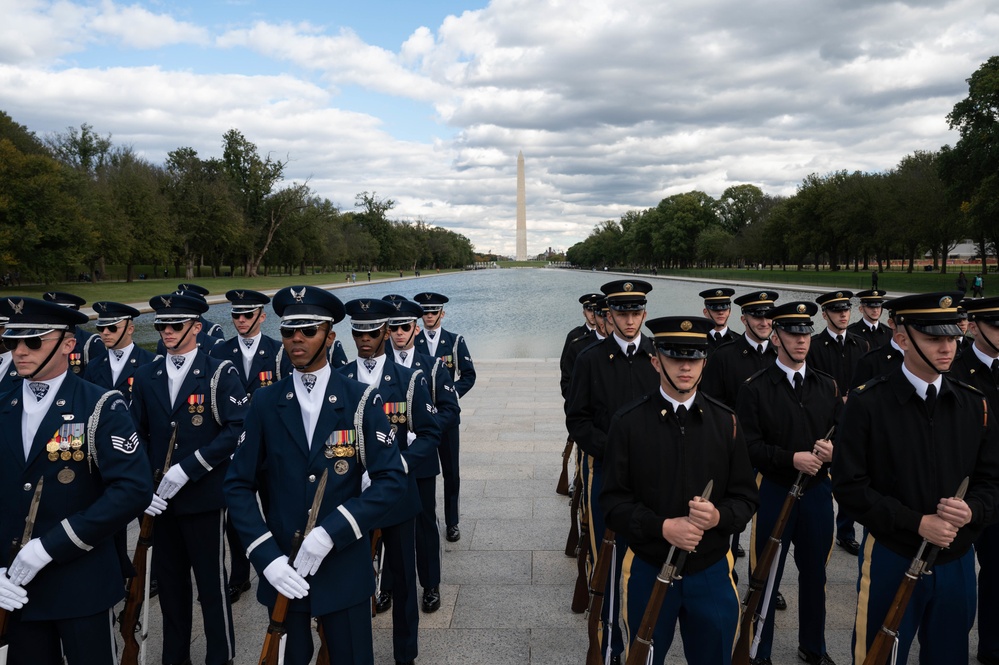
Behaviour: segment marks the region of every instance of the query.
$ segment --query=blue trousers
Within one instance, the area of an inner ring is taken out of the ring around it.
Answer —
[[[737,589],[730,573],[735,559],[730,554],[707,569],[689,575],[685,574],[668,590],[653,632],[652,665],[662,665],[670,649],[676,626],[679,621],[685,661],[693,665],[730,665],[740,614],[740,602]],[[632,645],[642,621],[659,569],[637,557],[629,548],[624,558],[621,577],[622,599],[622,621],[626,645]]]
[[[13,612],[9,619],[7,635],[8,643],[8,665],[63,665],[63,652],[69,665],[117,665],[117,656],[113,622],[113,608],[87,617],[70,618],[48,621],[19,621],[20,612]]]
[[[371,622],[371,608],[369,600],[357,605],[319,617],[329,652],[331,665],[373,665],[373,638]],[[284,665],[310,665],[314,651],[312,624],[311,616],[305,612],[289,612],[285,622],[287,636],[284,657]]]
[[[978,654],[988,658],[999,660],[999,524],[993,524],[985,529],[975,545],[980,568],[978,575],[978,631],[979,635]]]
[[[920,647],[920,663],[927,665],[967,665],[969,656],[968,635],[974,623],[976,597],[974,555],[970,550],[956,561],[933,567],[931,575],[923,575],[916,584],[898,632],[898,663],[906,663],[912,640],[918,635]],[[879,543],[866,532],[859,556],[858,603],[853,638],[854,663],[863,663],[868,650],[881,627],[911,559],[900,556]]]
[[[782,535],[782,545],[777,564],[775,583],[766,612],[762,628],[757,625],[754,631],[763,631],[755,657],[770,658],[774,627],[774,600],[779,587],[790,546],[794,544],[794,562],[798,570],[799,600],[798,604],[799,624],[798,645],[812,653],[821,655],[826,653],[824,634],[826,610],[825,586],[826,582],[825,570],[833,544],[833,519],[831,483],[827,477],[823,482],[811,488],[794,504]],[[757,560],[762,554],[778,518],[789,489],[759,476],[760,507],[753,520],[750,570],[755,570]]]
[[[419,583],[424,589],[429,588],[439,587],[441,580],[441,545],[439,525],[436,510],[436,476],[424,478],[417,478],[417,486],[422,508],[421,512],[415,519],[416,563]]]
[[[455,426],[442,433],[441,440],[438,450],[443,479],[445,519],[445,524],[449,527],[458,525],[460,520],[459,497],[460,483],[459,458],[459,428]]]
[[[383,542],[385,546],[385,568],[382,581],[382,590],[391,591],[393,596],[392,613],[393,650],[395,659],[403,662],[414,660],[418,654],[419,605],[416,589],[416,548],[414,519],[409,519],[399,524],[381,528]]]
[[[601,615],[604,627],[604,633],[610,633],[611,655],[621,654],[624,649],[624,640],[619,621],[621,604],[618,584],[620,577],[621,566],[627,546],[626,541],[622,535],[616,534],[616,554],[608,573]],[[599,502],[599,495],[602,488],[603,476],[602,462],[588,455],[584,457],[583,469],[586,489],[583,499],[587,501],[590,530],[591,558],[591,567],[589,573],[591,577],[601,548],[605,529],[605,517]],[[604,636],[601,642],[605,653],[607,641]]]

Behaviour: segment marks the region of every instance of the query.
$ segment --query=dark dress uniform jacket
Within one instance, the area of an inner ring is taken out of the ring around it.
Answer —
[[[210,357],[222,360],[228,360],[232,362],[247,393],[252,396],[257,389],[275,383],[285,376],[290,375],[293,369],[281,342],[262,334],[251,362],[249,374],[244,373],[244,357],[240,348],[242,344],[241,338],[237,336],[216,345],[209,352]]]
[[[618,344],[613,335],[588,347],[577,358],[570,388],[566,419],[568,433],[583,451],[599,460],[604,458],[611,419],[620,408],[640,396],[654,392],[659,387],[659,375],[649,360],[654,352],[651,340],[641,336],[633,358],[629,359]]]
[[[88,381],[107,388],[112,388],[120,391],[129,403],[132,398],[132,381],[138,368],[153,361],[156,357],[153,353],[136,345],[134,345],[127,360],[120,373],[117,382],[112,386],[112,373],[109,356],[106,352],[99,360],[93,361],[87,365],[83,378]]]
[[[923,540],[917,533],[922,515],[935,514],[940,497],[953,497],[964,477],[971,477],[965,500],[972,511],[972,521],[960,530],[950,547],[939,552],[938,563],[946,563],[962,557],[987,524],[995,520],[999,486],[999,441],[994,414],[988,413],[984,395],[975,389],[944,376],[931,418],[923,401],[900,368],[883,378],[875,379],[850,394],[836,438],[836,454],[833,461],[833,489],[840,504],[888,548],[902,557],[913,557]]]
[[[69,357],[69,367],[72,372],[82,376],[87,365],[100,359],[102,355],[106,355],[106,348],[99,335],[82,329],[78,327],[75,334],[76,344]]]
[[[874,350],[882,347],[888,345],[893,335],[892,329],[879,321],[875,332],[862,320],[849,325],[847,329],[848,332],[858,336],[866,342],[870,350]]]
[[[414,343],[415,350],[426,355],[433,355],[441,359],[451,374],[453,382],[459,397],[463,396],[473,387],[476,377],[475,370],[463,337],[439,327],[437,333],[439,340],[435,354],[430,354],[425,331],[421,331],[417,336]]]
[[[260,572],[275,559],[290,552],[294,532],[304,530],[320,477],[328,469],[328,482],[316,525],[326,529],[335,546],[309,581],[311,589],[307,598],[291,601],[290,610],[320,616],[368,601],[375,590],[368,534],[402,497],[406,487],[406,476],[395,437],[384,414],[382,399],[373,388],[331,372],[311,447],[307,440],[292,375],[255,393],[225,484],[229,515],[255,568]],[[355,436],[352,456],[326,458],[326,442],[335,432],[349,431]],[[277,593],[261,574],[257,595],[259,602],[273,606]],[[262,516],[255,491],[261,483],[271,488]],[[361,483],[364,470],[368,472],[372,485],[362,494]]]
[[[777,353],[775,347],[769,343],[763,355],[758,352],[755,345],[750,346],[744,334],[735,341],[721,346],[710,354],[699,390],[719,400],[730,408],[735,409],[741,384],[747,379],[766,367],[775,364]]]
[[[716,339],[714,330],[708,333],[709,352],[712,352],[720,347],[729,343],[735,342],[742,338],[744,339],[744,336],[737,333],[730,329],[728,329],[724,335],[720,339]]]
[[[2,360],[3,364],[0,364],[0,393],[3,393],[15,387],[20,388],[21,379],[14,364],[11,356],[9,360]]]
[[[852,385],[848,387],[844,386],[842,390],[861,386],[875,378],[887,375],[902,365],[904,356],[903,352],[891,345],[890,341],[882,347],[870,351],[859,360],[853,376]]]
[[[841,400],[835,381],[829,376],[812,368],[806,363],[802,384],[802,398],[799,402],[785,372],[775,364],[758,373],[745,382],[740,391],[736,412],[743,427],[752,464],[765,478],[788,489],[795,481],[799,472],[793,465],[793,454],[812,450],[817,439],[823,438],[834,423]],[[828,466],[824,465],[815,476],[807,478],[807,488],[813,487],[824,479],[828,472]]]
[[[968,348],[967,351],[954,359],[948,377],[971,385],[983,393],[986,397],[993,413],[999,404],[999,383],[992,375],[990,366],[983,363],[972,348]]]
[[[583,326],[572,329],[566,338],[560,358],[560,388],[563,399],[567,401],[574,363],[580,352],[598,339],[595,332]]]
[[[444,432],[452,427],[457,426],[460,420],[460,406],[458,400],[457,393],[446,367],[440,359],[417,352],[412,362],[412,369],[422,369],[429,385],[431,397],[437,411],[437,421],[440,431]],[[441,473],[438,459],[434,475]]]
[[[755,480],[742,432],[734,413],[719,402],[698,392],[681,428],[668,401],[657,391],[621,409],[611,425],[600,504],[604,508],[608,527],[625,536],[635,554],[651,565],[658,566],[665,562],[671,545],[661,536],[664,519],[689,515],[688,501],[701,493],[709,480],[713,481],[712,500],[720,516],[718,525],[706,531],[696,550],[688,555],[684,570],[692,574],[707,568],[727,556],[732,534],[742,530],[755,511],[759,501]]]
[[[157,469],[162,467],[173,428],[172,423],[178,423],[179,428],[171,465],[180,465],[190,479],[169,502],[176,515],[191,514],[225,508],[221,485],[242,428],[248,397],[232,363],[212,358],[200,351],[190,360],[192,364],[180,388],[176,405],[171,407],[165,358],[160,358],[138,369],[133,386],[132,413],[140,438],[147,443],[151,467]],[[203,412],[190,413],[189,398],[203,397]]]
[[[407,476],[406,493],[377,527],[392,526],[414,517],[422,510],[415,479],[437,476],[439,469],[439,458],[437,454],[441,433],[426,380],[422,370],[413,370],[397,364],[393,361],[391,354],[386,354],[382,377],[376,390],[382,399],[383,410],[394,412],[397,419],[400,407],[404,407],[405,422],[392,422],[394,414],[385,412],[396,439]],[[336,371],[350,380],[356,380],[357,360]],[[413,443],[409,445],[407,434],[412,430],[417,436]]]
[[[109,609],[124,597],[120,565],[113,537],[148,506],[153,492],[151,470],[122,396],[116,391],[107,391],[68,372],[37,431],[26,462],[21,436],[21,384],[7,391],[0,400],[0,539],[5,545],[0,551],[4,566],[9,566],[7,545],[22,536],[31,499],[39,479],[45,478],[33,534],[53,558],[26,587],[30,600],[20,612],[23,621],[60,619],[87,616]],[[82,460],[50,461],[45,446],[63,426],[82,425]]]
[[[853,375],[860,359],[867,353],[869,348],[867,344],[862,338],[848,333],[844,337],[844,343],[841,349],[835,339],[824,329],[812,337],[806,363],[814,368],[832,376],[843,394],[854,385]]]

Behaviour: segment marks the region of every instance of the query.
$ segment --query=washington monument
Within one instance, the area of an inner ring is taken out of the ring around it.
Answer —
[[[522,151],[519,151],[517,161],[517,209],[516,238],[516,261],[527,261],[526,217],[526,203],[525,182],[524,159]]]

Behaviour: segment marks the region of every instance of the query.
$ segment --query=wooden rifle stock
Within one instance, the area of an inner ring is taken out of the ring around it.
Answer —
[[[141,645],[136,636],[140,613],[145,597],[146,579],[149,575],[148,566],[148,551],[152,545],[153,528],[155,515],[143,514],[140,524],[140,530],[132,562],[136,574],[128,583],[126,602],[120,617],[120,633],[123,639],[123,649],[120,665],[137,665],[141,649]],[[169,469],[179,427],[175,425],[168,445],[163,467],[154,473],[154,487],[158,487],[164,473]]]
[[[582,489],[579,485],[581,481],[577,478],[576,484],[574,485],[570,502],[570,510],[571,524],[564,551],[566,556],[575,556],[578,546],[580,535],[577,517],[579,506],[581,501]]]
[[[562,456],[562,467],[560,476],[558,480],[556,490],[557,494],[569,496],[568,481],[568,468],[574,443],[570,436],[568,436]]]
[[[286,633],[284,626],[290,602],[289,598],[278,592],[265,637],[258,665],[279,665],[279,650],[281,637]],[[304,538],[301,531],[296,531],[293,537],[291,552],[288,557],[289,565],[294,561]]]
[[[31,539],[42,492],[44,477],[40,477],[36,486],[25,521],[25,528],[21,538],[12,541],[8,562],[9,567],[27,542]],[[6,649],[7,641],[6,637],[9,621],[9,611],[0,608],[0,647]]]
[[[330,663],[328,646],[322,624],[317,619],[317,630],[320,640],[320,647],[315,665],[329,665]]]
[[[922,576],[929,574],[940,550],[939,546],[933,545],[924,539],[917,553],[903,577],[880,629],[875,636],[862,665],[883,665],[889,661],[906,608],[917,583]],[[962,500],[966,493],[970,478],[964,478],[954,497]]]
[[[586,665],[598,665],[602,663],[600,634],[601,630],[601,616],[605,589],[613,557],[613,551],[616,535],[610,528],[604,530],[602,543],[590,581],[587,631],[588,635],[588,647],[586,659]]]
[[[687,555],[687,551],[671,546],[666,559],[655,582],[640,625],[628,654],[626,665],[646,665],[652,644],[654,632],[662,606],[668,591],[672,586],[675,580],[681,579],[681,574]],[[709,480],[704,490],[700,496],[702,501],[709,501],[713,486],[713,480]]]
[[[577,575],[571,607],[573,613],[582,613],[587,609],[589,597],[587,570],[587,559],[590,548],[588,515],[586,509],[586,503],[581,499],[582,491],[581,483],[577,481],[574,497],[577,509],[573,515],[574,521],[578,519],[579,535],[574,553],[577,561]]]

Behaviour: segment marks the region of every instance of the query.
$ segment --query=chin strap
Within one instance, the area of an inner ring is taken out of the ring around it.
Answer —
[[[938,374],[944,374],[949,372],[951,370],[941,370],[932,363],[923,352],[913,336],[912,336],[908,325],[904,325],[909,341],[920,357],[926,364]]]
[[[169,349],[172,351],[177,351],[184,343],[189,334],[193,329],[193,319],[192,324],[185,332],[174,346]]]
[[[112,349],[116,348],[123,338],[127,331],[127,327],[132,323],[130,319],[125,322],[121,333],[110,348]]]
[[[28,380],[32,379],[40,373],[54,357],[61,343],[65,338],[67,331],[60,331],[60,338],[49,353],[48,355],[35,371],[30,374],[23,377]]]
[[[312,365],[322,353],[326,353],[327,348],[324,344],[319,347],[316,353],[312,356],[306,364],[301,366],[297,365],[293,365],[294,369],[304,372],[308,368],[312,366]],[[329,327],[327,327],[327,336],[329,331]],[[317,335],[319,334],[317,331]]]
[[[694,385],[689,389],[683,390],[677,387],[668,373],[665,368],[665,366],[662,362],[662,358],[668,357],[658,350],[657,351],[660,356],[660,363],[663,368],[662,373],[671,387],[682,395],[688,394],[696,390],[703,377],[704,369],[702,365],[702,370],[700,375]]]
[[[999,353],[999,349],[986,334],[985,335],[980,323],[979,324],[979,336],[984,339],[986,343],[991,349],[997,353]]]

